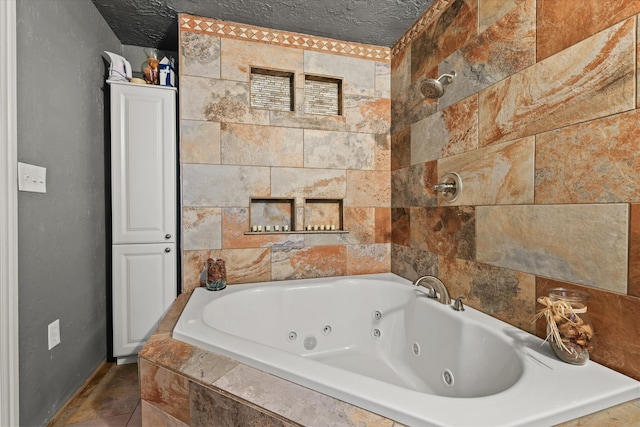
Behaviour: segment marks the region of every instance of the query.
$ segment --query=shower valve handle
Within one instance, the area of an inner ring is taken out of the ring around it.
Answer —
[[[447,193],[453,193],[456,191],[456,187],[457,187],[455,183],[439,183],[439,184],[433,186],[434,191],[438,192]]]
[[[462,182],[461,178],[457,173],[453,172],[449,172],[443,176],[441,180],[438,184],[434,185],[433,190],[440,193],[443,200],[449,203],[455,201],[458,197],[462,190]]]

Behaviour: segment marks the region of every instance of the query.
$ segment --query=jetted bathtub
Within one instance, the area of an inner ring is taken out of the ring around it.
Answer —
[[[174,338],[235,359],[243,363],[411,426],[541,426],[562,422],[640,397],[640,382],[590,361],[585,366],[573,366],[557,360],[548,345],[538,338],[469,307],[461,313],[428,297],[409,282],[393,273],[298,280],[229,286],[223,291],[211,292],[201,288],[195,290],[173,331]]]

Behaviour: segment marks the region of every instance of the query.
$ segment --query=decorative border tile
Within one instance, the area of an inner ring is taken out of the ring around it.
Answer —
[[[185,31],[214,35],[222,37],[258,42],[295,48],[300,48],[322,52],[373,60],[381,62],[390,62],[391,56],[390,48],[336,40],[332,39],[276,30],[207,18],[193,16],[185,14],[180,14],[179,19],[180,30]]]
[[[452,4],[454,0],[435,0],[431,6],[426,10],[391,48],[391,55],[395,56],[411,43],[412,40],[418,35],[446,9]]]

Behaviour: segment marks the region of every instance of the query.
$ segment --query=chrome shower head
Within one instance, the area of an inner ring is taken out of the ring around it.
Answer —
[[[451,71],[450,74],[444,74],[436,79],[427,79],[422,82],[420,86],[420,91],[422,95],[426,98],[440,98],[444,93],[444,85],[450,84],[454,79],[456,75],[456,71]]]

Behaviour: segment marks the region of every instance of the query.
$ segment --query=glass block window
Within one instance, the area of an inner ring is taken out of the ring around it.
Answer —
[[[294,111],[294,74],[289,72],[280,71],[255,68],[251,68],[250,95],[251,108],[255,108],[284,111]]]
[[[305,75],[305,113],[311,114],[332,115],[342,115],[342,81],[338,79],[309,75]]]

